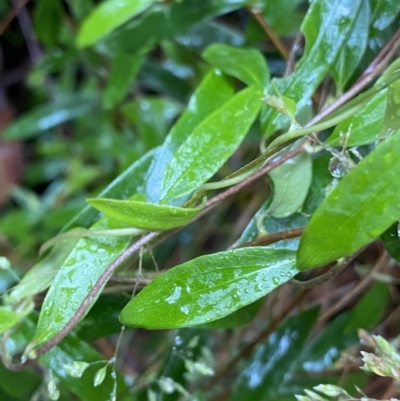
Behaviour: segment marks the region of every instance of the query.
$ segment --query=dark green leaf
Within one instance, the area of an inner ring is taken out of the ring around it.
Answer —
[[[188,223],[202,210],[199,208],[184,208],[143,202],[131,200],[116,200],[115,199],[88,199],[87,202],[92,206],[104,213],[108,217],[122,223],[126,226],[136,227],[151,230],[166,230],[178,227]]]
[[[58,0],[43,0],[39,1],[35,11],[34,26],[37,38],[48,47],[54,47],[58,42],[59,34],[62,28],[63,8],[61,2]]]
[[[318,309],[314,308],[303,312],[287,320],[280,328],[270,335],[266,343],[259,345],[249,363],[242,371],[234,387],[232,395],[229,399],[230,401],[243,400],[250,400],[265,401],[273,399],[279,399],[278,395],[289,379],[297,356],[301,353],[308,336],[315,323],[318,313]]]
[[[97,95],[91,94],[76,94],[72,95],[64,96],[55,102],[38,106],[25,114],[8,126],[4,133],[4,138],[9,139],[26,139],[40,132],[47,130],[65,122],[90,113],[94,110],[97,105]]]
[[[233,93],[232,86],[225,76],[212,70],[206,76],[198,86],[195,92],[190,99],[188,106],[175,125],[171,129],[162,146],[159,150],[149,170],[146,191],[148,195],[148,200],[152,202],[159,202],[162,178],[165,172],[165,168],[171,160],[174,154],[193,131],[206,117],[221,106],[232,97]]]
[[[361,60],[367,47],[368,41],[368,36],[371,17],[370,2],[368,1],[363,1],[354,22],[353,28],[331,71],[332,76],[341,90],[343,90],[350,77],[351,77]]]
[[[267,65],[263,56],[257,49],[243,49],[221,44],[213,44],[206,49],[202,54],[202,57],[208,62],[216,68],[227,74],[235,77],[247,84],[249,86],[259,86],[263,88],[269,83],[269,73]]]
[[[138,72],[143,60],[140,56],[124,54],[117,56],[113,59],[113,64],[107,85],[103,93],[103,104],[106,109],[113,107],[121,101],[129,90],[129,87],[132,83]]]
[[[271,249],[260,247],[233,250],[200,257],[175,267],[155,279],[136,296],[121,312],[120,319],[124,324],[151,329],[174,328],[198,325],[219,319],[257,300],[288,280],[298,273],[294,266],[294,252],[286,249]]]
[[[301,27],[306,40],[306,48],[302,58],[297,65],[294,73],[287,78],[273,81],[281,94],[297,102],[297,115],[301,117],[301,113],[305,111],[309,105],[310,98],[337,58],[353,27],[353,23],[360,10],[363,0],[315,0],[311,4]],[[276,111],[265,107],[261,115],[262,121],[262,130],[269,135],[288,124],[288,120],[282,116],[278,116]],[[274,95],[272,85],[269,94]]]
[[[400,217],[400,190],[398,176],[400,172],[400,162],[398,156],[400,149],[400,134],[396,133],[382,143],[344,177],[323,202],[314,214],[302,237],[297,257],[297,264],[300,269],[307,269],[319,266],[347,255],[351,254],[378,237],[395,221]]]
[[[174,155],[166,168],[162,183],[161,196],[161,202],[167,202],[181,196],[189,194],[214,175],[227,159],[231,156],[241,143],[256,118],[261,106],[260,91],[256,88],[252,87],[243,90],[234,96],[225,104],[201,122]]]
[[[346,135],[348,135],[347,146],[359,146],[371,143],[378,139],[382,126],[386,108],[387,90],[382,90],[360,110],[352,116],[344,120],[339,124],[336,127],[326,142],[329,146],[340,146]]]
[[[137,0],[133,1],[129,0],[106,0],[96,7],[94,11],[84,20],[77,37],[77,45],[80,47],[85,47],[93,44],[103,37],[111,32],[115,29],[143,11],[155,2],[155,0]]]
[[[386,249],[392,258],[397,259],[395,260],[400,261],[400,248],[399,227],[399,223],[397,222],[394,224],[387,230],[381,235],[381,239]]]
[[[197,23],[193,25],[187,30],[173,38],[174,40],[186,47],[198,53],[200,53],[208,46],[216,42],[228,44],[234,46],[240,46],[244,44],[244,39],[241,33],[217,21],[202,21],[204,22]]]
[[[194,24],[206,19],[210,19],[215,16],[233,11],[245,5],[248,2],[241,0],[186,0],[184,1],[167,3],[156,5],[149,10],[139,19],[132,21],[113,33],[105,42],[102,47],[106,52],[110,51],[120,53],[134,53],[143,48],[147,49],[158,43],[163,39],[169,38],[185,31]]]

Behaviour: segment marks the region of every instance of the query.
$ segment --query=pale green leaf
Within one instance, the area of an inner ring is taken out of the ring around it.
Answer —
[[[88,199],[87,202],[92,206],[104,213],[108,217],[123,223],[124,225],[151,230],[166,230],[178,227],[186,224],[202,210],[199,208],[183,208],[165,205],[161,205],[131,200],[117,200],[100,198],[98,199]]]

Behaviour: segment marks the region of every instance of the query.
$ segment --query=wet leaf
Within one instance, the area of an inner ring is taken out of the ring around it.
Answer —
[[[381,239],[386,249],[392,258],[397,259],[395,260],[400,261],[400,252],[399,223],[397,222],[394,224],[387,230],[381,235]]]
[[[149,151],[136,161],[109,184],[98,196],[100,198],[107,197],[126,199],[136,194],[146,194],[146,174],[150,166],[157,151],[157,148]],[[99,219],[101,214],[97,210],[90,206],[87,206],[62,229],[62,233],[76,226],[87,228],[97,220],[95,219]]]
[[[395,21],[397,17],[400,12],[400,3],[396,0],[373,0],[372,3],[373,7],[371,28],[368,37],[369,43],[369,47],[375,51],[382,48],[387,42],[388,38],[387,34],[389,30],[390,25]]]
[[[107,85],[103,92],[103,103],[105,108],[108,109],[113,107],[121,101],[127,93],[139,70],[143,61],[142,57],[135,55],[125,54],[117,56],[113,59],[113,63]]]
[[[87,202],[94,207],[102,212],[108,217],[123,223],[124,225],[151,230],[166,230],[178,227],[186,224],[202,210],[199,208],[183,208],[149,203],[131,200],[95,199],[88,199]]]
[[[174,154],[193,131],[205,118],[231,98],[233,94],[233,88],[225,76],[221,74],[217,74],[215,70],[211,70],[205,77],[199,85],[190,100],[188,106],[181,116],[171,129],[163,144],[149,169],[147,181],[146,191],[148,195],[148,200],[155,203],[159,202],[162,179],[166,167],[171,160]]]
[[[370,1],[366,1],[361,3],[359,11],[354,21],[352,30],[343,47],[339,54],[337,59],[331,71],[333,77],[340,90],[343,90],[346,84],[354,72],[361,60],[367,47],[368,41],[368,36],[371,18]]]
[[[106,376],[108,365],[106,364],[105,366],[99,369],[96,373],[94,377],[94,386],[96,387],[103,383]]]
[[[129,244],[130,237],[123,237],[110,236],[104,237],[81,238],[75,247],[68,256],[58,272],[44,300],[35,334],[28,348],[33,349],[48,341],[58,333],[69,321],[75,313],[92,288],[104,271]],[[108,228],[108,220],[103,218],[91,227],[94,229],[103,229]],[[89,308],[97,298],[96,296]]]
[[[341,146],[341,142],[348,134],[347,146],[359,146],[371,143],[377,140],[382,127],[384,117],[386,108],[387,91],[386,89],[379,92],[360,110],[352,116],[339,123],[325,143],[331,146]]]
[[[299,210],[305,200],[311,184],[312,176],[312,163],[310,155],[304,152],[293,158],[287,161],[270,172],[269,175],[273,183],[273,199],[269,208],[271,216],[277,218],[284,218],[289,216]]]
[[[85,47],[93,44],[103,37],[111,32],[115,29],[143,11],[155,2],[155,0],[137,0],[133,1],[129,0],[106,0],[96,7],[88,17],[83,22],[77,37],[77,43],[78,47]]]
[[[187,0],[187,1],[158,4],[154,6],[143,15],[140,19],[130,22],[111,34],[104,42],[101,47],[105,52],[126,53],[134,53],[141,49],[145,49],[150,48],[164,39],[167,39],[184,32],[194,24],[213,17],[233,11],[247,4],[247,2],[242,0],[206,0],[202,1],[194,0]]]
[[[398,176],[400,172],[400,162],[397,156],[400,151],[400,134],[396,133],[382,143],[345,176],[322,203],[314,214],[301,239],[297,257],[297,266],[301,269],[308,269],[322,265],[347,255],[351,254],[378,237],[395,221],[400,217],[400,192]]]
[[[7,127],[3,134],[3,138],[8,139],[25,139],[43,131],[50,129],[58,125],[84,115],[91,113],[96,108],[98,103],[96,94],[85,94],[81,94],[65,95],[56,101],[51,103],[38,106],[17,119]]]
[[[175,267],[155,279],[134,298],[128,304],[121,312],[120,319],[123,324],[151,329],[177,328],[198,325],[219,319],[255,301],[290,279],[298,272],[294,267],[294,251],[283,249],[271,249],[260,247],[233,250],[200,257]]]
[[[257,88],[252,87],[242,90],[198,125],[192,133],[176,152],[166,168],[162,183],[161,196],[161,201],[165,203],[175,198],[189,194],[214,175],[227,159],[231,156],[241,143],[256,118],[261,106],[260,96],[261,94]]]
[[[386,110],[385,113],[383,123],[379,136],[380,139],[384,139],[389,136],[395,133],[400,127],[400,80],[397,80],[389,85],[387,92]]]
[[[239,309],[232,313],[220,319],[207,323],[201,325],[198,327],[209,329],[224,329],[240,327],[249,323],[253,320],[261,308],[264,303],[264,299],[260,297],[260,299],[244,307]]]
[[[307,109],[311,96],[335,62],[353,28],[353,24],[361,8],[363,0],[316,0],[311,3],[302,25],[302,32],[304,33],[306,45],[304,53],[295,70],[288,78],[272,80],[281,94],[296,101],[298,118]],[[278,129],[287,126],[288,122],[287,118],[278,115],[276,111],[264,106],[261,114],[262,128],[266,135],[270,135]],[[268,94],[274,95],[272,84]],[[298,122],[303,123],[301,117]]]
[[[265,401],[273,399],[280,399],[279,393],[291,377],[291,371],[295,363],[297,357],[301,352],[309,334],[315,323],[318,313],[318,308],[313,308],[297,315],[289,319],[277,330],[273,332],[264,344],[260,344],[251,358],[248,365],[243,369],[236,382],[231,396],[228,401],[233,401],[246,399],[250,400]]]
[[[8,330],[14,326],[21,318],[21,314],[9,308],[0,306],[0,334]]]
[[[215,43],[211,45],[202,53],[202,57],[208,62],[216,68],[227,74],[239,79],[249,86],[259,86],[263,88],[269,83],[269,73],[267,65],[263,55],[257,49],[243,49],[227,45]]]

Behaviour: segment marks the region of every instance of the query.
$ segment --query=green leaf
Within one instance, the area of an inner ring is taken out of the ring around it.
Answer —
[[[10,140],[30,138],[37,133],[50,129],[58,125],[84,115],[91,114],[97,105],[97,95],[91,94],[82,94],[64,95],[55,102],[38,106],[26,113],[11,124],[7,128],[4,132],[4,138]]]
[[[270,215],[276,218],[284,218],[289,216],[296,212],[301,207],[305,200],[312,181],[312,163],[310,155],[304,152],[279,166],[270,172],[269,175],[273,183],[273,199],[270,206]]]
[[[188,106],[176,123],[171,129],[163,144],[149,169],[147,181],[146,191],[148,195],[148,200],[155,203],[159,202],[162,179],[165,172],[166,167],[171,160],[174,154],[193,131],[205,118],[231,98],[233,94],[233,87],[223,74],[217,74],[215,70],[211,70],[205,77],[198,86],[195,92],[190,99]]]
[[[133,1],[129,0],[106,0],[95,8],[94,10],[83,22],[77,37],[77,45],[82,48],[93,44],[123,24],[143,11],[155,2],[155,0],[137,0]]]
[[[8,330],[14,326],[21,318],[21,314],[9,308],[0,306],[0,334]]]
[[[167,166],[162,182],[161,201],[165,203],[177,197],[189,194],[214,175],[239,146],[256,118],[261,106],[260,93],[257,88],[252,87],[242,90],[198,125],[193,132],[177,151]]]
[[[386,89],[379,92],[360,110],[352,116],[339,123],[325,143],[331,146],[341,146],[341,141],[344,136],[348,134],[347,146],[362,146],[373,142],[377,140],[383,123],[386,107],[387,90]]]
[[[150,149],[159,145],[163,142],[171,123],[176,117],[182,109],[182,106],[176,102],[171,100],[161,98],[158,96],[147,96],[145,97],[139,97],[134,101],[124,104],[121,109],[123,113],[135,126],[145,149]]]
[[[400,217],[400,190],[398,176],[400,172],[400,162],[398,156],[400,149],[400,134],[396,133],[382,143],[341,180],[337,186],[322,203],[314,214],[301,239],[297,257],[297,266],[301,269],[308,269],[322,265],[347,255],[351,254],[378,237],[395,221]]]
[[[221,14],[228,13],[246,5],[248,1],[240,0],[185,0],[185,1],[160,4],[155,5],[149,10],[139,19],[130,22],[116,31],[107,38],[102,45],[101,49],[106,52],[123,53],[134,53],[141,49],[147,49],[153,47],[163,39],[167,39],[184,32],[194,24],[206,19],[210,19]]]
[[[273,399],[280,399],[279,393],[290,378],[290,374],[297,357],[302,351],[308,336],[315,323],[318,313],[318,308],[313,308],[299,314],[289,319],[269,337],[265,343],[258,346],[248,365],[243,369],[236,382],[231,396],[228,401],[249,400],[265,401]]]
[[[131,200],[95,199],[88,199],[87,202],[92,206],[104,213],[108,217],[123,223],[123,225],[141,228],[149,230],[166,230],[178,227],[188,223],[202,210],[199,208],[183,208],[149,203]]]
[[[135,194],[146,194],[146,174],[150,166],[157,151],[157,149],[152,149],[135,162],[111,182],[97,197],[119,198],[126,199]],[[76,226],[88,228],[93,223],[100,218],[100,214],[97,210],[90,206],[87,206],[62,229],[62,233]]]
[[[260,247],[233,250],[200,257],[175,267],[155,279],[134,298],[128,304],[121,312],[120,319],[123,324],[150,329],[176,328],[203,324],[219,319],[257,300],[288,280],[298,273],[294,266],[294,252],[286,249],[271,249]]]
[[[397,222],[394,224],[387,230],[381,235],[381,239],[386,249],[392,258],[397,259],[395,260],[400,261],[400,248],[399,227],[399,223]]]
[[[81,238],[75,247],[68,256],[58,272],[44,300],[35,334],[28,348],[30,349],[35,348],[48,341],[52,338],[68,323],[84,300],[89,292],[107,267],[125,250],[129,243],[130,237],[122,237],[111,236],[103,237]],[[108,219],[104,218],[93,225],[91,229],[104,229],[109,227]],[[97,298],[96,296],[88,309],[91,307]]]
[[[260,310],[264,303],[264,299],[260,297],[260,299],[244,307],[239,309],[232,313],[220,319],[207,323],[201,325],[198,327],[209,329],[223,329],[234,328],[242,326],[247,324],[251,322]]]
[[[379,51],[387,42],[390,37],[387,36],[388,32],[390,32],[389,28],[391,24],[395,21],[397,17],[400,12],[400,3],[396,0],[374,0],[370,2],[373,5],[372,22],[370,31],[368,36],[369,42],[369,47],[375,51]]]
[[[285,0],[280,2],[279,6],[268,0],[261,0],[260,3],[262,13],[267,20],[272,29],[280,36],[294,36],[298,33],[303,18],[303,14],[300,7],[302,0]]]
[[[396,80],[388,86],[387,96],[386,109],[382,127],[379,135],[380,139],[384,139],[389,136],[396,132],[400,127],[400,80]]]
[[[354,22],[353,28],[334,65],[331,71],[333,77],[340,90],[343,90],[346,84],[354,72],[361,60],[367,47],[369,30],[371,17],[370,2],[368,1],[362,2],[358,13]]]
[[[284,79],[277,79],[273,81],[281,94],[297,102],[297,113],[300,123],[303,123],[301,115],[309,106],[310,99],[315,90],[322,81],[335,62],[353,28],[354,21],[359,13],[363,0],[314,0],[311,4],[302,25],[302,31],[305,37],[306,43],[304,54],[292,75]],[[278,129],[287,125],[288,121],[284,116],[278,116],[276,111],[264,106],[261,114],[262,128],[266,135],[270,135]],[[269,94],[273,95],[273,86],[270,86]]]
[[[247,84],[249,86],[259,86],[263,88],[269,83],[269,71],[263,55],[257,49],[244,49],[216,43],[211,45],[202,53],[202,57],[208,62],[216,68],[227,74],[235,77]]]
[[[114,57],[111,72],[105,89],[103,93],[103,103],[105,108],[108,109],[112,108],[122,100],[128,91],[130,86],[135,78],[143,61],[141,56],[125,54]]]
[[[35,8],[34,21],[35,34],[39,41],[40,41],[49,47],[57,46],[59,35],[61,31],[63,20],[62,22],[63,14],[63,6],[59,0],[40,0]]]
[[[106,376],[108,365],[106,364],[105,366],[99,369],[96,373],[94,377],[94,386],[96,387],[103,383]]]

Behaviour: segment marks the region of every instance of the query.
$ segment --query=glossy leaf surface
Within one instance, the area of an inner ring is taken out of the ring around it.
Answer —
[[[123,223],[124,225],[151,230],[166,230],[178,227],[186,224],[202,210],[198,208],[183,208],[165,205],[161,205],[131,200],[95,199],[87,199],[88,203],[105,214],[108,217]]]
[[[106,0],[95,8],[95,10],[86,18],[81,27],[77,39],[77,45],[80,47],[90,46],[109,33],[127,21],[143,11],[156,1],[154,0],[137,0],[133,1],[129,0]]]
[[[400,248],[399,227],[399,223],[397,222],[394,224],[387,230],[381,235],[381,239],[386,249],[392,258],[397,259],[395,260],[400,261]]]
[[[354,21],[352,30],[339,55],[331,71],[331,73],[337,85],[343,90],[346,84],[360,62],[364,54],[367,47],[371,16],[370,4],[369,0],[361,3],[359,11]]]
[[[290,279],[299,272],[294,267],[294,252],[286,249],[269,249],[261,247],[233,250],[200,257],[175,267],[155,279],[134,298],[128,304],[121,312],[120,319],[123,324],[150,329],[177,328],[198,325],[219,319],[255,301]]]
[[[337,58],[352,29],[354,21],[359,13],[363,0],[317,0],[312,2],[307,13],[302,25],[302,31],[305,37],[306,45],[304,53],[295,70],[288,78],[274,80],[276,86],[281,94],[296,101],[297,105],[297,114],[301,113],[306,107],[312,95]],[[288,124],[287,118],[279,117],[276,111],[269,108],[264,108],[261,117],[263,131],[268,135]],[[274,95],[272,86],[269,94]]]
[[[260,93],[257,88],[252,87],[243,90],[234,96],[225,104],[201,122],[193,132],[177,151],[167,166],[162,182],[161,197],[161,202],[167,202],[177,197],[189,194],[214,175],[239,146],[256,118],[261,106]]]
[[[160,191],[162,180],[166,167],[171,160],[174,154],[193,131],[204,119],[230,99],[233,95],[233,88],[231,84],[223,74],[217,74],[214,69],[207,74],[191,97],[188,106],[178,120],[171,129],[162,146],[159,150],[150,167],[147,179],[146,190],[149,201],[157,203],[160,198]]]
[[[347,146],[359,146],[371,143],[378,139],[383,123],[386,108],[387,90],[382,90],[360,110],[352,116],[344,120],[339,124],[336,127],[326,142],[328,145],[335,146],[340,146],[346,135],[348,135]]]
[[[355,252],[360,248],[378,237],[395,221],[400,217],[400,189],[398,177],[400,173],[400,162],[398,156],[400,149],[400,134],[396,133],[383,142],[342,179],[337,186],[322,203],[313,216],[302,237],[297,257],[297,265],[301,270],[319,266]]]
[[[315,308],[299,314],[287,320],[279,329],[272,333],[266,342],[258,346],[248,365],[243,369],[234,387],[232,395],[228,401],[249,400],[265,401],[273,399],[280,399],[279,394],[280,389],[285,386],[285,381],[290,378],[290,373],[296,359],[296,355],[300,354],[318,315],[318,309]]]
[[[312,180],[312,163],[310,155],[304,152],[294,158],[289,160],[271,171],[269,175],[273,183],[273,199],[270,206],[270,215],[276,218],[282,218],[290,216],[297,211],[301,207],[305,200]]]
[[[50,129],[58,125],[89,113],[95,109],[98,103],[96,95],[86,94],[75,94],[73,95],[65,96],[61,98],[53,103],[46,104],[38,106],[25,114],[14,122],[4,131],[4,139],[25,139],[31,137],[37,133]]]
[[[104,271],[117,256],[126,248],[130,241],[130,237],[114,237],[103,237],[81,238],[75,247],[68,256],[58,272],[47,294],[43,303],[35,335],[30,346],[35,347],[48,341],[62,329],[75,313],[93,286]],[[108,223],[107,219],[103,218],[91,228],[96,229],[108,228]]]
[[[384,139],[389,136],[395,133],[400,127],[400,80],[397,80],[389,85],[387,92],[387,97],[385,114],[382,128],[380,132],[379,139]]]
[[[255,86],[257,85],[263,88],[269,83],[269,71],[263,55],[257,49],[243,49],[221,44],[211,44],[202,54],[203,58],[212,65],[227,74],[239,79],[249,86]]]

